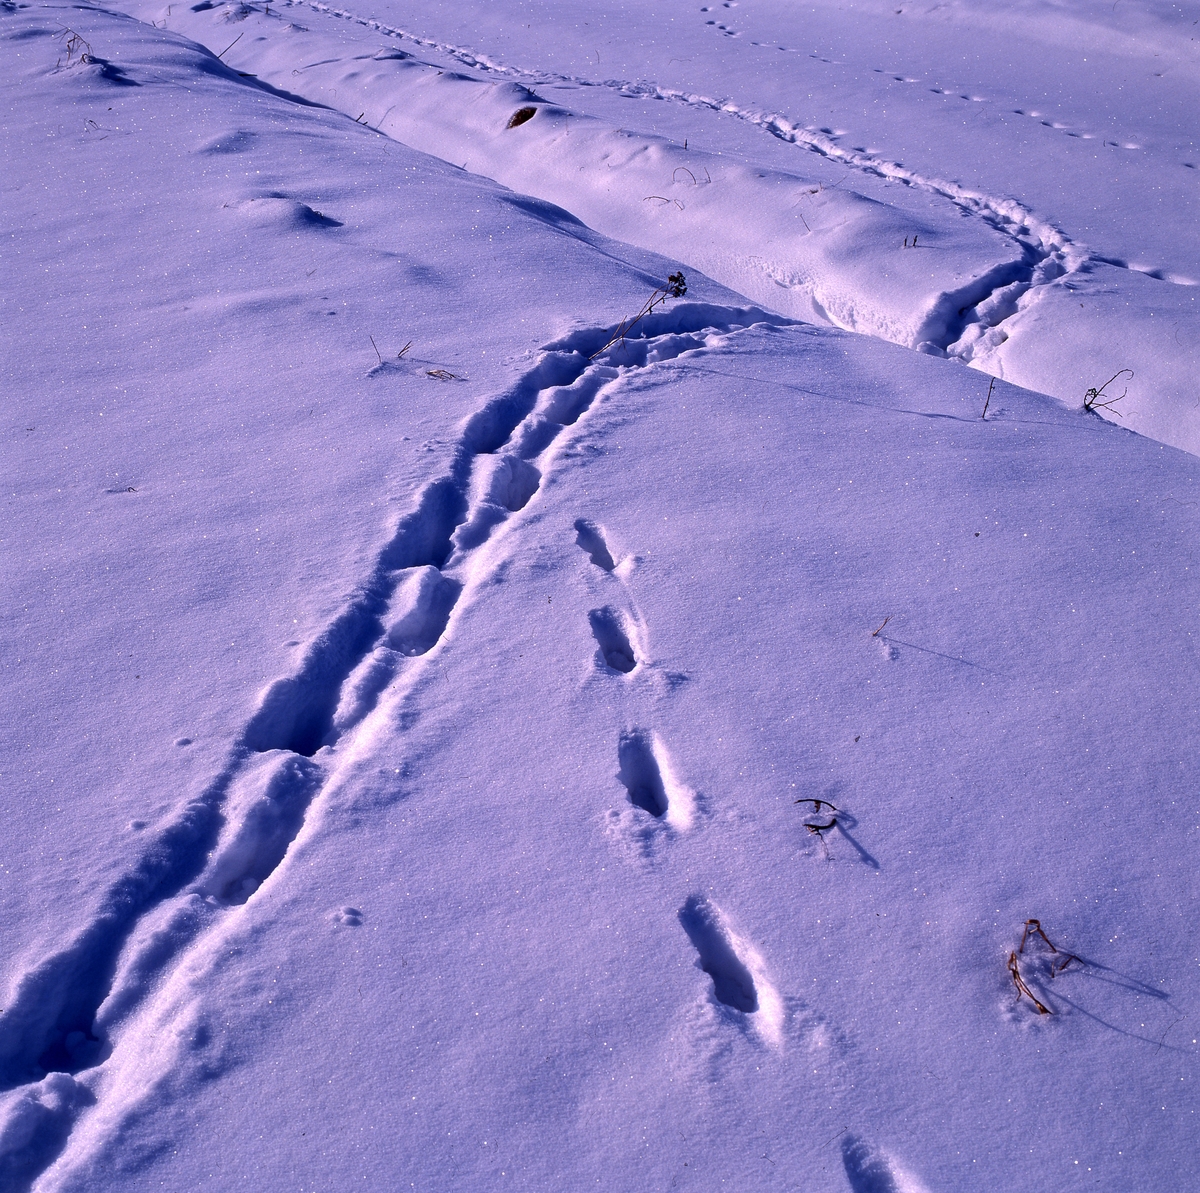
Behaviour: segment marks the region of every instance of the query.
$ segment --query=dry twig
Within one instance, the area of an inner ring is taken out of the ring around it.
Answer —
[[[812,797],[803,797],[794,801],[794,803],[812,803],[814,806],[814,814],[819,813],[821,806],[829,807],[834,813],[838,811],[835,805],[826,800]]]
[[[1048,1015],[1054,1013],[1037,998],[1021,976],[1016,952],[1010,952],[1008,963],[1008,969],[1018,992],[1018,1002],[1022,995],[1027,996],[1034,1004],[1040,1014]]]
[[[64,38],[64,47],[67,52],[66,66],[70,66],[74,55],[78,53],[80,63],[85,64],[93,61],[91,46],[82,36],[68,26],[63,25],[59,22],[63,34],[55,35]]]
[[[1039,936],[1052,952],[1064,958],[1058,965],[1051,963],[1050,972],[1052,977],[1062,973],[1072,961],[1082,962],[1077,955],[1062,952],[1050,941],[1037,919],[1028,919],[1025,924],[1021,942],[1017,952],[1023,955],[1026,944],[1031,936]]]
[[[1128,374],[1131,380],[1134,376],[1133,370],[1122,369],[1101,386],[1088,389],[1084,398],[1083,408],[1086,412],[1101,409],[1111,409],[1113,413],[1122,416],[1120,412],[1115,409],[1115,404],[1127,396],[1128,391],[1127,387],[1121,395],[1101,401],[1107,387],[1124,374]]]
[[[682,270],[668,276],[667,285],[655,290],[632,319],[622,321],[608,341],[588,358],[593,360],[613,345],[624,341],[630,330],[640,321],[654,310],[656,306],[663,304],[671,297],[680,298],[686,294],[687,286]]]
[[[223,59],[224,54],[229,52],[238,41],[244,36],[244,32],[238,35],[218,56],[217,54],[218,59]]]

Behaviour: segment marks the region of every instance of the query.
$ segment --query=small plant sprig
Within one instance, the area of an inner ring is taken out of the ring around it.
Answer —
[[[82,64],[89,64],[93,59],[91,45],[79,34],[71,28],[60,23],[63,32],[57,36],[62,37],[67,54],[65,66],[72,66],[72,57],[78,53],[78,61]],[[61,58],[56,66],[61,64]]]
[[[1021,976],[1016,952],[1010,952],[1008,960],[1008,969],[1018,992],[1018,1002],[1022,996],[1028,997],[1034,1004],[1039,1014],[1044,1015],[1053,1014],[1052,1010],[1037,998]]]
[[[1128,391],[1127,386],[1121,395],[1110,397],[1105,395],[1106,388],[1126,373],[1131,380],[1134,376],[1133,370],[1128,369],[1122,369],[1102,385],[1098,387],[1093,387],[1087,390],[1083,402],[1083,409],[1088,412],[1100,409],[1112,410],[1115,415],[1122,416],[1121,412],[1115,409],[1115,404],[1127,396]]]
[[[1026,921],[1020,945],[1017,952],[1023,954],[1027,942],[1031,936],[1038,936],[1050,948],[1051,952],[1062,958],[1057,964],[1051,963],[1051,977],[1063,972],[1072,961],[1081,961],[1076,955],[1062,952],[1051,942],[1042,928],[1039,919],[1030,919]]]
[[[808,803],[813,805],[813,815],[821,815],[820,808],[825,807],[835,814],[829,824],[822,825],[806,823],[804,827],[810,831],[816,833],[828,830],[836,825],[836,819],[837,807],[829,801],[812,797],[805,797],[794,800],[794,804]]]
[[[666,285],[656,289],[646,301],[636,315],[627,320],[622,320],[614,333],[606,343],[590,356],[589,361],[594,359],[618,342],[623,343],[627,336],[634,326],[653,311],[655,307],[663,304],[670,298],[681,298],[687,293],[687,283],[681,270],[669,275]]]
[[[1018,957],[1023,955],[1032,938],[1040,938],[1056,959],[1049,962],[1048,972],[1051,979],[1064,972],[1073,961],[1084,964],[1078,956],[1061,951],[1050,941],[1039,920],[1031,918],[1026,921],[1019,946],[1009,954],[1007,967],[1017,991],[1018,1003],[1023,996],[1029,998],[1041,1016],[1055,1013],[1047,1005],[1037,998],[1021,973]]]
[[[822,824],[811,821],[805,821],[804,826],[807,831],[818,839],[826,858],[829,859],[829,850],[823,834],[828,831],[838,827],[837,807],[829,801],[812,797],[805,797],[794,800],[794,804],[808,803],[814,807],[811,815],[820,816],[822,807],[829,809],[832,814],[827,823]]]

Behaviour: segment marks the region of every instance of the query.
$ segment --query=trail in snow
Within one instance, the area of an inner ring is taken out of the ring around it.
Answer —
[[[796,318],[826,323],[952,359],[1072,403],[1117,369],[1130,368],[1136,376],[1130,403],[1109,413],[1144,433],[1192,451],[1200,450],[1187,329],[1200,324],[1192,279],[1165,270],[1135,268],[1119,257],[1095,254],[1024,204],[837,144],[840,131],[686,89],[526,69],[316,0],[289,0],[284,10],[204,2],[171,18],[174,26],[215,46],[237,24],[253,18],[260,35],[237,44],[227,57],[275,87],[297,91],[408,145],[556,204],[604,234],[678,258],[757,302]],[[546,100],[530,88],[547,83],[593,88],[725,114],[863,177],[901,185],[931,201],[919,214],[840,186],[808,185],[795,173],[759,170],[658,137],[624,131]],[[301,8],[430,51],[424,60],[396,47],[358,54],[343,38],[287,22],[286,10]],[[1172,333],[1183,352],[1162,352],[1163,329]],[[472,75],[443,69],[450,62],[471,68]]]
[[[313,805],[333,788],[343,763],[335,747],[354,752],[348,737],[378,707],[383,696],[412,689],[426,658],[452,629],[454,615],[495,566],[482,550],[500,526],[527,506],[558,462],[557,441],[589,410],[606,387],[627,373],[723,343],[753,323],[781,323],[765,311],[686,303],[643,319],[636,334],[601,351],[614,329],[581,329],[546,347],[533,369],[467,419],[448,473],[427,485],[347,604],[311,645],[296,673],[269,686],[217,779],[150,843],[136,866],[107,891],[94,918],[75,932],[66,946],[26,971],[0,1021],[0,1090],[27,1087],[0,1128],[0,1159],[25,1188],[63,1152],[77,1116],[96,1102],[97,1092],[71,1075],[137,1063],[144,1046],[133,1020],[147,1013],[146,1001],[203,950],[203,941],[270,879],[307,825]],[[647,831],[684,831],[692,825],[695,796],[673,778],[664,748],[651,732],[623,729],[618,750],[619,777],[628,794],[631,811],[651,822],[629,830],[644,840]],[[636,639],[637,612],[628,600],[614,595],[614,603],[589,613],[601,671],[622,681],[651,667]],[[624,585],[599,527],[580,521],[579,542],[613,585]],[[120,1115],[121,1104],[105,1106],[101,1079],[101,1116]],[[347,923],[360,917],[351,907],[342,913]]]
[[[443,42],[316,0],[284,0],[286,7],[305,7],[441,53],[475,70],[528,82],[531,86],[559,83],[611,90],[623,96],[654,99],[727,114],[857,172],[900,182],[945,199],[1017,241],[1026,252],[1026,277],[1006,284],[976,303],[963,322],[970,331],[957,340],[940,345],[949,354],[970,362],[979,338],[1015,311],[1015,302],[1029,289],[1046,284],[1092,260],[1183,286],[1197,285],[1196,280],[1166,269],[1136,267],[1118,258],[1094,255],[1072,241],[1066,232],[1013,199],[995,196],[961,184],[919,172],[865,151],[840,147],[833,129],[807,126],[781,113],[743,106],[730,97],[721,98],[678,88],[664,88],[653,82],[597,78],[531,69],[498,61],[495,57],[452,43]],[[1043,120],[1040,110],[1015,108],[1014,113],[1087,140],[1092,134],[1069,132],[1061,123]],[[894,74],[894,80],[915,85],[920,80]],[[1125,150],[1139,148],[1131,142],[1112,142]],[[737,36],[735,32],[708,19],[726,35]],[[951,95],[946,89],[932,85],[932,93]],[[805,53],[818,61],[831,62],[817,53]],[[960,99],[978,101],[980,97],[961,94]],[[801,52],[792,47],[776,46],[784,52]]]
[[[996,326],[1015,310],[1015,301],[1032,286],[1043,285],[1078,267],[1087,257],[1062,231],[1011,199],[1001,199],[940,179],[924,176],[896,163],[837,145],[832,130],[813,130],[778,113],[746,108],[731,100],[665,87],[650,82],[595,78],[525,69],[451,43],[442,43],[382,22],[311,0],[284,0],[287,7],[305,7],[438,52],[477,70],[529,82],[533,86],[554,82],[570,83],[583,87],[608,89],[623,95],[655,99],[728,114],[760,128],[774,136],[865,174],[898,181],[944,198],[1013,239],[1021,246],[1024,259],[1023,278],[1006,282],[972,304],[971,310],[963,312],[963,328],[981,323],[986,331]],[[936,345],[948,354],[971,360],[977,335],[969,338],[965,333],[959,339]]]
[[[501,1165],[533,1188],[627,1172],[667,1188],[675,1174],[755,1186],[849,1182],[855,1193],[918,1188],[893,1157],[911,1148],[933,1186],[961,1188],[972,1163],[1037,1184],[1051,1150],[1100,1155],[1111,1136],[1094,1112],[1054,1116],[1078,1089],[1137,1123],[1157,1124],[1138,1160],[1164,1189],[1187,1155],[1186,1051],[1168,1034],[1188,1014],[1188,867],[1178,844],[1193,826],[1186,502],[1196,471],[1177,453],[889,345],[815,329],[763,324],[741,333],[737,298],[716,298],[589,364],[602,332],[554,344],[480,389],[402,376],[399,364],[366,360],[365,314],[320,380],[297,372],[273,389],[261,363],[326,317],[261,268],[235,316],[264,333],[257,353],[226,357],[220,375],[276,417],[322,390],[352,409],[313,472],[340,473],[375,435],[399,455],[398,430],[437,435],[437,450],[387,492],[414,512],[377,526],[377,473],[274,534],[271,561],[305,556],[304,580],[218,598],[246,609],[252,636],[306,639],[237,672],[215,602],[175,652],[185,666],[211,660],[212,687],[180,685],[173,665],[160,669],[159,699],[182,687],[180,726],[216,743],[200,776],[166,769],[176,733],[147,732],[127,707],[97,721],[96,685],[75,667],[84,710],[43,686],[36,706],[63,717],[64,733],[27,756],[64,763],[73,802],[42,803],[48,838],[88,841],[57,870],[61,898],[14,920],[10,975],[39,976],[45,1007],[27,987],[4,1034],[35,1052],[1,1102],[0,1186],[41,1190],[390,1180],[487,1188]],[[586,310],[610,310],[601,294],[618,246],[569,255],[585,233],[562,214],[350,127],[354,115],[286,105],[221,72],[245,104],[157,83],[166,51],[122,57],[119,32],[135,23],[65,10],[142,88],[120,91],[144,117],[133,142],[111,138],[82,170],[79,134],[41,162],[29,153],[16,195],[32,223],[47,164],[75,168],[58,222],[117,230],[95,273],[143,276],[142,261],[167,268],[174,210],[221,252],[251,217],[255,236],[236,248],[243,265],[270,239],[301,275],[319,238],[347,288],[368,290],[361,250],[392,247],[385,294],[417,277],[413,255],[448,245],[460,268],[436,308],[424,272],[414,335],[464,335],[489,361],[559,332],[520,332],[562,290]],[[429,95],[471,94],[497,153],[539,151],[557,116],[523,87],[431,84]],[[101,123],[116,91],[89,91],[85,72],[53,73],[53,11],[21,19],[39,28],[45,87],[27,89],[26,114],[72,127],[83,102]],[[1042,1019],[1003,965],[1030,913],[1042,915],[1055,942],[1114,965],[1062,976],[1052,954],[1029,952],[1019,962]],[[221,772],[187,812],[190,835],[121,835],[119,823]],[[273,486],[272,500],[294,506],[298,492],[262,467],[221,479],[239,532],[263,525],[241,491]],[[128,740],[163,766],[113,779],[89,774],[99,736]],[[51,517],[86,504],[48,491],[26,509],[24,566],[41,566]],[[174,589],[201,532],[189,534],[179,506],[151,533]],[[152,286],[119,328],[151,319],[207,347],[232,321],[169,321]],[[355,44],[322,84],[374,74],[437,77],[397,51],[364,67]],[[143,412],[183,405],[164,387],[161,350],[110,343],[154,389]],[[166,199],[156,251],[131,255],[131,196]],[[177,295],[212,304],[226,277],[183,259]],[[260,144],[241,159],[210,155],[268,131],[255,109],[276,119],[282,163]],[[367,221],[371,164],[395,158],[424,190],[407,191],[389,166]],[[699,179],[670,189],[663,169],[663,215],[702,205]],[[381,303],[371,318],[383,347],[414,309]],[[220,69],[172,33],[137,36],[187,56],[192,69]],[[1132,849],[1124,810],[1152,797],[1156,811]],[[227,439],[197,442],[198,465],[230,457]],[[46,258],[78,290],[79,251]],[[290,470],[295,439],[271,434],[264,445]],[[559,328],[580,306],[555,306],[537,325]],[[49,644],[40,666],[91,654]],[[90,350],[72,376],[104,383]],[[980,1121],[979,1151],[965,1160],[957,1147]],[[40,259],[21,290],[41,295]]]
[[[664,139],[625,131],[550,103],[519,83],[497,84],[442,69],[394,49],[348,55],[342,39],[291,25],[254,8],[206,3],[177,21],[181,29],[214,42],[224,39],[233,25],[254,18],[261,35],[232,51],[239,64],[278,87],[295,89],[314,100],[366,121],[386,135],[559,205],[591,227],[689,263],[757,302],[794,316],[855,330],[938,355],[959,336],[971,309],[1001,286],[1017,282],[1030,273],[1029,250],[992,226],[962,220],[961,213],[928,209],[918,215],[836,186],[829,188],[783,171],[765,171]]]

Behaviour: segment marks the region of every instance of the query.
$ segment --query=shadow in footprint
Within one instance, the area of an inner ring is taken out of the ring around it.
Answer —
[[[860,1137],[852,1135],[846,1137],[842,1145],[842,1155],[845,1171],[853,1193],[902,1193],[890,1165],[882,1155],[875,1151]]]
[[[385,639],[388,646],[404,655],[412,656],[426,653],[440,641],[461,591],[461,584],[443,575],[433,565],[414,569],[400,585],[392,605],[395,615],[387,626]]]
[[[252,794],[242,814],[241,823],[228,839],[221,842],[210,873],[200,889],[226,904],[243,905],[280,864],[303,826],[306,812],[324,776],[321,768],[304,758],[282,753],[260,773],[247,775]]]
[[[628,674],[637,666],[637,660],[619,612],[610,606],[590,611],[588,615],[590,626],[606,665],[617,672]]]
[[[618,744],[619,778],[626,789],[631,803],[659,819],[668,812],[669,802],[659,765],[654,755],[652,745],[647,735],[636,729],[622,734]]]
[[[694,895],[689,898],[677,915],[681,924],[699,955],[699,967],[713,979],[715,997],[719,1002],[742,1013],[753,1013],[759,1010],[758,993],[752,974],[737,954],[728,929],[716,907],[706,898]]]
[[[517,512],[524,508],[538,490],[542,478],[539,470],[527,461],[511,455],[487,457],[482,463],[483,497],[511,512]]]
[[[453,548],[452,535],[467,512],[461,486],[451,478],[433,482],[422,492],[417,509],[401,520],[391,541],[381,551],[371,575],[348,604],[313,642],[297,672],[271,684],[244,730],[243,744],[255,753],[284,748],[308,757],[318,752],[334,727],[334,718],[343,694],[343,684],[377,643],[384,628],[383,619],[393,604],[397,579],[394,573],[426,565],[438,570],[443,565]]]
[[[576,543],[589,557],[592,563],[606,572],[612,572],[616,565],[600,529],[594,524],[585,519],[580,518],[573,524],[577,534]]]

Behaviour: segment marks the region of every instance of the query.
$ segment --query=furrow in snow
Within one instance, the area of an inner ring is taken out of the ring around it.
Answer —
[[[1186,287],[1196,282],[1164,271],[1139,268],[1123,260],[1097,255],[1071,240],[1067,233],[1011,197],[994,196],[959,183],[927,175],[865,151],[843,149],[825,130],[799,123],[783,114],[742,105],[727,97],[723,99],[678,88],[665,88],[653,82],[611,78],[601,79],[511,65],[464,46],[429,38],[407,29],[311,0],[285,0],[286,7],[307,7],[312,11],[344,20],[447,56],[474,70],[516,80],[534,86],[558,83],[610,90],[626,97],[650,98],[722,113],[761,128],[777,138],[809,149],[855,171],[899,181],[944,198],[991,223],[1040,252],[1039,262],[1054,259],[1068,270],[1076,269],[1087,259]],[[1057,275],[1044,273],[1034,284],[1043,284]]]
[[[763,311],[684,303],[644,318],[627,338],[610,342],[617,328],[579,330],[548,346],[532,369],[466,421],[449,473],[426,486],[353,597],[312,644],[298,670],[268,687],[218,779],[155,838],[135,869],[106,892],[97,915],[63,948],[26,971],[0,1021],[0,1058],[3,1089],[25,1088],[10,1103],[0,1134],[45,1169],[68,1143],[72,1121],[101,1095],[97,1116],[108,1123],[147,1094],[143,1073],[108,1105],[102,1093],[127,1056],[140,1057],[140,1039],[163,1031],[179,1008],[171,974],[203,965],[204,941],[270,878],[308,822],[313,805],[337,786],[339,745],[376,710],[386,689],[412,688],[423,660],[451,630],[453,612],[492,570],[481,550],[501,524],[528,505],[556,460],[556,439],[586,413],[604,387],[628,371],[697,351],[753,323],[781,321]],[[156,984],[168,990],[169,1013],[143,1004]],[[626,640],[619,669],[631,672],[639,663]],[[683,825],[691,813],[681,798],[671,821]]]
[[[452,43],[439,42],[401,28],[308,0],[297,0],[309,8],[439,52],[481,72],[499,75],[534,86],[563,81],[583,87],[609,89],[624,96],[649,98],[727,114],[763,129],[774,137],[802,147],[858,172],[898,181],[944,198],[1016,240],[1024,250],[1021,262],[1005,264],[955,293],[943,295],[935,321],[922,343],[965,361],[971,361],[978,341],[1016,311],[1016,303],[1034,286],[1044,285],[1080,266],[1087,253],[1071,242],[1065,233],[1012,199],[999,199],[958,184],[926,176],[873,155],[845,149],[815,128],[800,125],[778,113],[745,108],[732,101],[644,82],[595,78],[531,70],[503,64],[486,55]],[[1002,334],[987,337],[986,346],[1004,342]]]
[[[1112,411],[1134,429],[1190,451],[1200,451],[1200,424],[1193,394],[1200,324],[1197,290],[1187,279],[1136,270],[1120,259],[1097,256],[1021,203],[838,145],[825,131],[773,112],[698,93],[638,82],[521,70],[477,52],[310,0],[289,4],[335,20],[345,31],[307,29],[244,4],[217,6],[206,0],[201,12],[175,11],[169,23],[217,49],[234,22],[254,21],[257,40],[244,37],[226,58],[273,85],[343,111],[408,144],[524,192],[552,201],[599,231],[691,264],[757,302],[793,317],[824,322],[954,360],[1078,405],[1086,390],[1123,368],[1134,372],[1128,402]],[[861,175],[894,181],[945,201],[921,219],[841,187],[826,187],[789,172],[755,169],[657,137],[620,130],[541,99],[531,85],[566,82],[726,113]],[[387,38],[393,45],[367,54],[370,33]],[[427,63],[394,46],[401,40],[427,52]],[[443,69],[448,59],[471,69],[471,76]],[[1164,331],[1173,336],[1169,352],[1162,351]]]
[[[830,187],[793,173],[757,168],[656,137],[627,131],[547,101],[521,82],[492,80],[444,70],[393,46],[367,52],[360,33],[348,44],[344,33],[303,28],[252,6],[207,3],[175,13],[168,23],[212,48],[223,49],[233,25],[253,29],[225,57],[267,83],[344,112],[404,143],[558,205],[595,230],[686,262],[753,300],[795,318],[825,322],[939,355],[958,334],[961,308],[1031,273],[1030,248],[990,222],[964,219],[957,205],[918,218],[846,188]],[[399,33],[366,23],[395,40]]]

